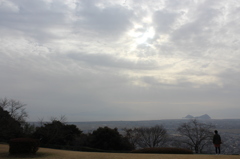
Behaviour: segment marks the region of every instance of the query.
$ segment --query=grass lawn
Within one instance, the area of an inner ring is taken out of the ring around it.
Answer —
[[[72,151],[58,150],[53,149],[41,148],[39,149],[36,155],[26,156],[27,155],[17,156],[9,156],[8,153],[9,146],[8,145],[0,144],[0,159],[12,159],[21,158],[28,159],[32,158],[55,159],[240,159],[240,155],[198,155],[194,154],[188,155],[173,154],[175,155],[169,154],[143,154],[113,153],[105,153],[85,152]]]

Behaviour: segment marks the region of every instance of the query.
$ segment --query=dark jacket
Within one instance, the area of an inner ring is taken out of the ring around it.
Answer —
[[[221,144],[221,138],[219,134],[215,134],[213,138],[213,144]]]

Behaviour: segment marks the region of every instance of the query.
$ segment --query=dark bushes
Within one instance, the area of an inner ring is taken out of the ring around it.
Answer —
[[[126,151],[133,150],[133,147],[127,139],[128,138],[124,138],[118,131],[117,128],[111,129],[113,128],[105,127],[99,127],[98,129],[93,131],[89,136],[89,145],[86,146],[89,147],[96,149],[115,151]]]
[[[130,152],[133,153],[151,153],[166,154],[193,154],[193,152],[192,151],[188,149],[178,148],[143,148],[145,149],[134,150]]]
[[[0,142],[5,142],[9,141],[12,138],[17,138],[21,136],[22,136],[22,130],[21,125],[18,121],[11,117],[11,116],[8,111],[6,111],[0,106]]]
[[[46,123],[40,127],[37,127],[36,130],[33,135],[34,137],[39,139],[41,138],[41,146],[54,145],[73,145],[71,144],[75,141],[76,137],[81,136],[79,135],[83,132],[82,131],[78,129],[76,125],[69,125],[57,120],[54,120],[50,123]]]
[[[15,139],[11,139],[9,143],[9,153],[12,154],[19,154],[26,153],[35,154],[37,152],[39,145],[39,140],[35,139],[25,138],[17,138]]]

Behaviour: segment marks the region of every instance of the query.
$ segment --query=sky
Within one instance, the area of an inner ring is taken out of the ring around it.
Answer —
[[[0,98],[6,98],[18,100],[26,104],[26,110],[29,116],[28,121],[48,120],[52,117],[65,116],[68,121],[98,121],[180,119],[189,114],[196,116],[206,114],[215,119],[230,119],[239,118],[240,110],[240,28],[240,0],[234,0],[101,0],[0,0]]]

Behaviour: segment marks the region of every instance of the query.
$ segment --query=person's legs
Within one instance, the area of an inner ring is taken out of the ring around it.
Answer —
[[[221,152],[220,147],[216,146],[215,149],[216,154],[220,154]]]

